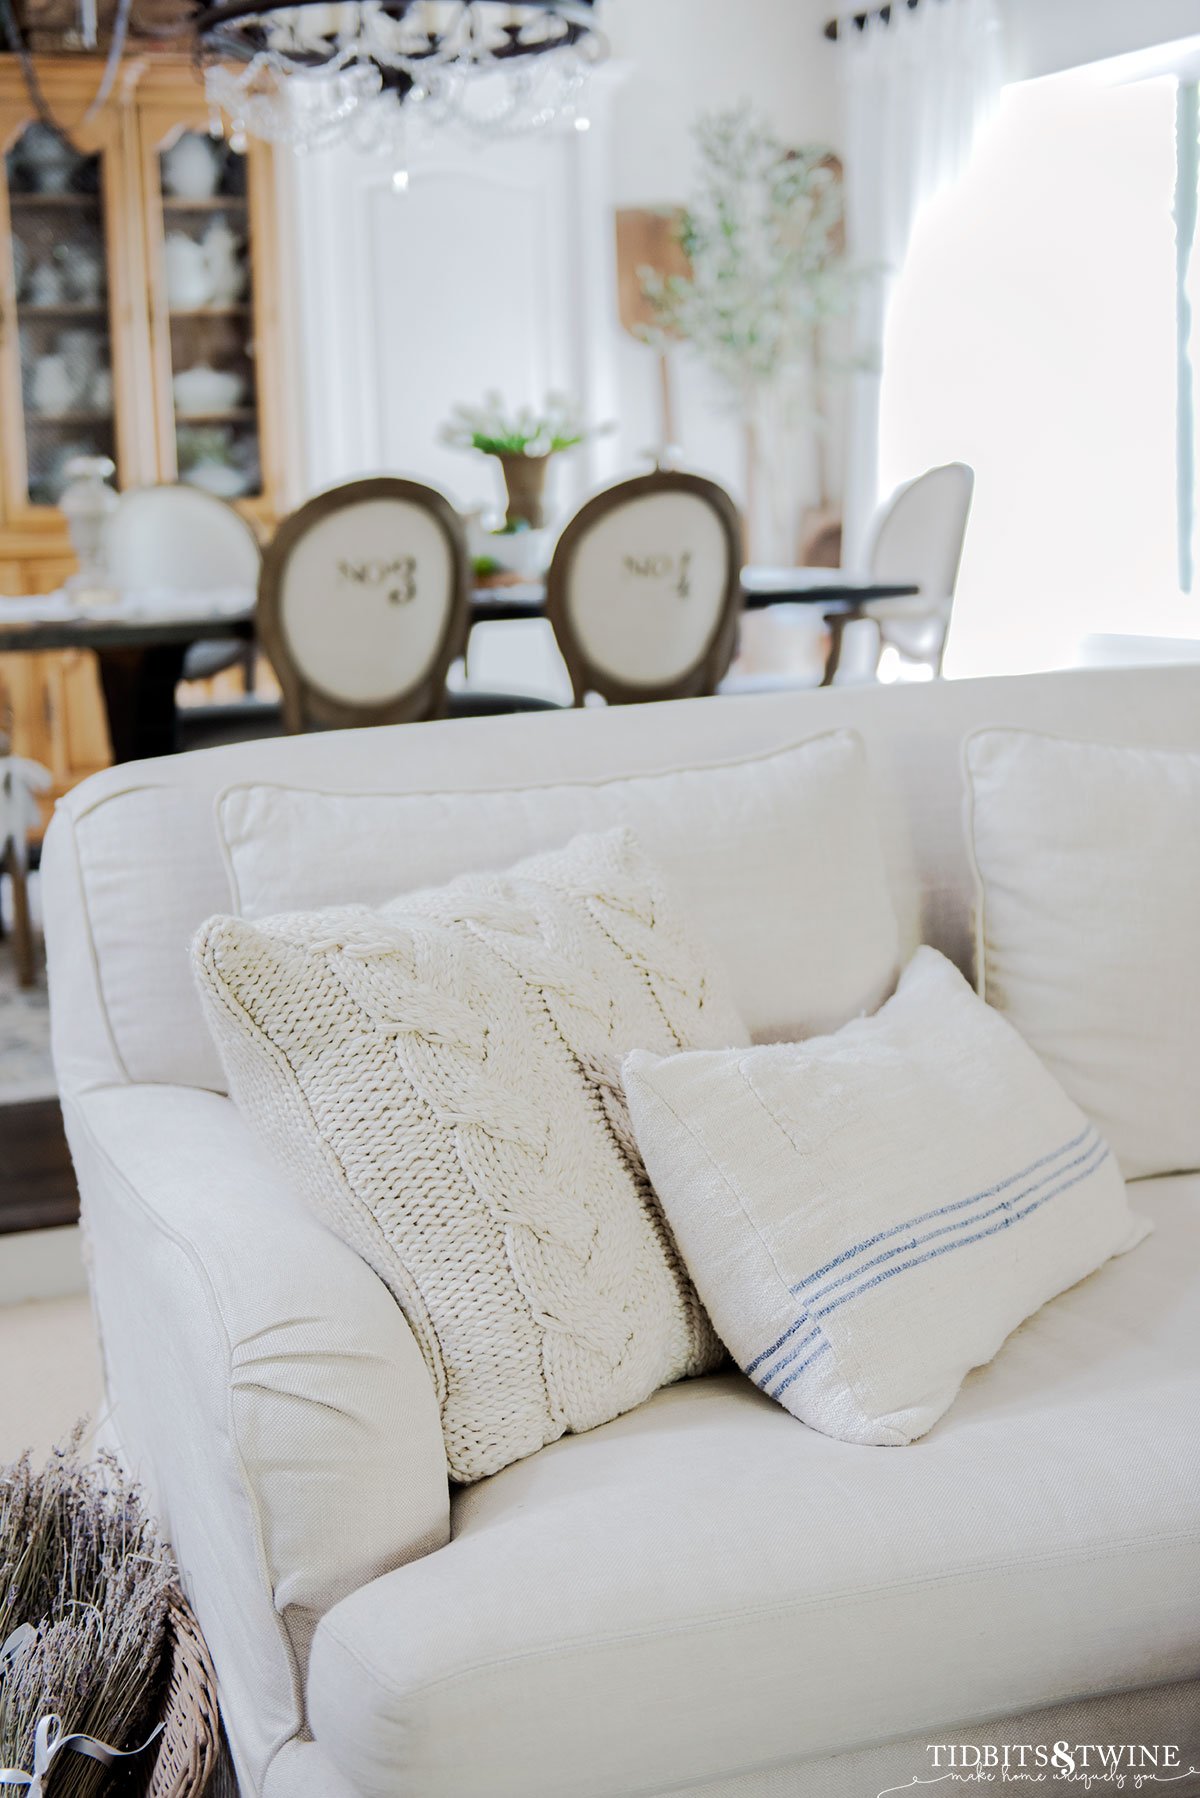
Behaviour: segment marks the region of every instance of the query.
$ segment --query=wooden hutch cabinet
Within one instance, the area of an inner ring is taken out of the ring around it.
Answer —
[[[121,489],[181,479],[235,501],[264,533],[289,506],[279,295],[278,225],[271,149],[254,141],[243,154],[210,133],[210,112],[191,60],[150,53],[126,58],[109,99],[91,122],[80,123],[97,89],[102,64],[94,57],[39,58],[38,72],[49,106],[70,126],[83,154],[76,155],[38,121],[14,57],[0,59],[0,596],[49,592],[74,569],[65,519],[56,507],[67,463],[77,455],[111,455]],[[57,794],[110,759],[103,703],[92,655],[75,651],[0,655],[0,731],[10,717],[15,748],[49,765]]]

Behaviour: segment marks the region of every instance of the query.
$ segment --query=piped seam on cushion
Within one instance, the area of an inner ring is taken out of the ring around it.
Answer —
[[[242,901],[233,860],[233,847],[225,828],[224,807],[235,794],[262,791],[334,800],[368,800],[487,799],[562,789],[595,790],[641,782],[656,781],[686,774],[705,774],[772,761],[795,752],[840,739],[856,745],[861,763],[866,761],[865,740],[853,726],[838,726],[764,750],[706,763],[678,762],[662,767],[574,780],[552,780],[515,786],[408,789],[341,789],[268,781],[235,780],[214,794],[213,807],[219,846],[236,912],[241,913]]]
[[[975,989],[981,999],[987,1002],[986,955],[986,889],[979,862],[976,832],[976,767],[972,750],[986,738],[1005,733],[1005,727],[988,726],[972,732],[963,742],[960,761],[963,784],[963,823],[966,852],[971,874],[973,891],[972,914]]]
[[[1071,1548],[1040,1555],[1016,1554],[1002,1559],[963,1565],[946,1571],[876,1584],[866,1589],[856,1589],[774,1604],[741,1607],[679,1625],[658,1624],[610,1635],[587,1635],[485,1660],[410,1687],[399,1687],[385,1678],[338,1629],[327,1613],[317,1630],[329,1636],[383,1694],[405,1703],[465,1680],[513,1666],[556,1658],[568,1651],[614,1648],[659,1639],[713,1632],[735,1623],[798,1614],[811,1614],[876,1603],[881,1596],[942,1586],[958,1580],[992,1576],[1020,1569],[1096,1565],[1131,1552],[1148,1554],[1183,1543],[1200,1544],[1200,1529],[1190,1528],[1146,1538],[1144,1534],[1107,1541],[1081,1553]]]

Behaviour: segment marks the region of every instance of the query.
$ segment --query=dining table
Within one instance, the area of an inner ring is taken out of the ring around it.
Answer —
[[[95,653],[105,703],[114,762],[124,762],[172,753],[177,747],[176,691],[188,649],[193,643],[222,639],[255,640],[254,594],[246,590],[195,591],[157,589],[88,598],[65,589],[46,595],[0,599],[0,654],[77,649]],[[742,570],[743,602],[748,611],[783,605],[819,606],[843,623],[854,619],[871,600],[915,596],[918,584],[879,580],[838,569],[749,566]],[[543,617],[547,592],[541,580],[504,585],[478,585],[470,596],[470,625]]]
[[[0,654],[64,650],[90,650],[96,657],[115,763],[172,753],[177,747],[176,691],[188,648],[196,642],[225,639],[254,641],[254,594],[248,590],[144,590],[92,602],[67,590],[26,598],[0,598]]]
[[[920,590],[918,583],[884,579],[837,568],[813,567],[781,567],[751,564],[741,570],[743,608],[749,612],[782,605],[822,606],[851,617],[870,601],[915,596]],[[542,580],[476,587],[472,595],[472,621],[476,623],[540,617],[545,609],[546,588]]]

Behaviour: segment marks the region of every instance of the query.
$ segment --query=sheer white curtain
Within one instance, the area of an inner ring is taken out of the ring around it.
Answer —
[[[976,136],[996,105],[1003,80],[1002,36],[996,0],[920,0],[913,8],[898,0],[887,19],[871,12],[862,28],[844,19],[837,36],[845,112],[844,154],[849,245],[853,261],[870,272],[861,289],[855,317],[855,349],[871,366],[851,377],[844,501],[844,561],[851,565],[861,559],[868,524],[878,502],[878,447],[881,377],[879,366],[889,303],[920,209],[957,178],[969,159]]]

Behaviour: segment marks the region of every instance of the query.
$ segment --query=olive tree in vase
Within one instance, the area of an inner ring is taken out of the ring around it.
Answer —
[[[832,380],[855,365],[830,353],[835,322],[846,315],[861,275],[846,259],[841,164],[823,145],[789,149],[753,111],[743,107],[702,117],[695,128],[700,170],[697,192],[680,217],[679,238],[690,272],[664,275],[648,267],[639,272],[660,331],[688,345],[719,381],[745,432],[746,504],[752,559],[788,563],[796,559],[805,486],[818,511],[829,511],[831,498],[827,448]]]

